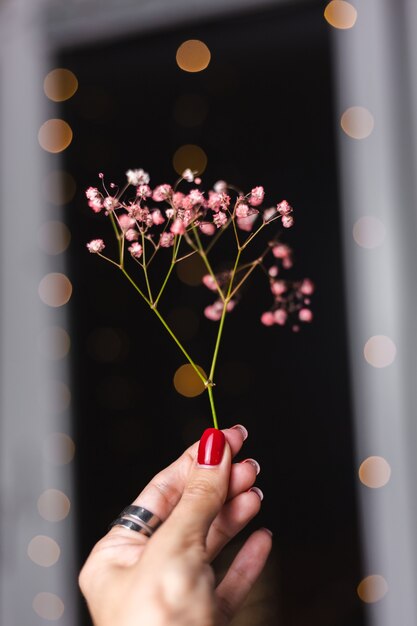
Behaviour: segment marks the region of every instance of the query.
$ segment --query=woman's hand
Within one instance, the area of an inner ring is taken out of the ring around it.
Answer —
[[[231,620],[245,599],[262,570],[271,549],[271,533],[265,529],[256,530],[247,540],[235,558],[222,581],[216,587],[213,571],[210,564],[223,547],[258,513],[261,503],[261,492],[253,487],[259,466],[250,459],[246,462],[232,463],[232,459],[239,451],[247,434],[242,426],[221,431],[207,430],[200,441],[187,449],[181,457],[153,478],[133,503],[151,511],[164,521],[150,538],[135,531],[116,525],[94,547],[80,573],[79,582],[95,626],[224,626]],[[213,454],[213,443],[219,455]]]

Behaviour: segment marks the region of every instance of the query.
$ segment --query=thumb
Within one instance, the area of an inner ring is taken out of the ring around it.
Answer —
[[[183,537],[197,536],[205,540],[209,529],[212,522],[222,507],[226,499],[228,491],[232,457],[230,448],[222,431],[215,428],[207,428],[200,439],[197,457],[190,471],[183,493],[179,502],[164,525],[170,526],[172,530],[176,529]]]

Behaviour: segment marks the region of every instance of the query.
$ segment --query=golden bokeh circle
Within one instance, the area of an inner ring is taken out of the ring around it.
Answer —
[[[75,452],[75,444],[71,437],[65,433],[56,432],[49,435],[46,439],[43,446],[43,457],[50,463],[57,466],[69,464],[73,460]]]
[[[38,337],[38,344],[39,352],[45,357],[52,360],[59,360],[65,358],[69,352],[71,343],[69,334],[64,328],[57,326],[53,326],[45,328],[41,331]]]
[[[72,130],[68,123],[61,119],[50,119],[43,123],[38,132],[38,140],[40,145],[46,152],[57,153],[64,151],[71,143],[73,138]]]
[[[40,592],[35,597],[32,605],[34,610],[41,618],[52,621],[60,620],[64,612],[64,605],[61,599],[55,594],[48,592]]]
[[[207,156],[203,149],[199,146],[194,144],[185,144],[177,149],[173,157],[173,166],[176,172],[180,175],[188,168],[196,172],[200,175],[203,173],[207,165]]]
[[[343,131],[350,137],[358,140],[367,138],[372,133],[374,126],[374,119],[372,113],[367,108],[360,106],[351,106],[342,114],[340,122]]]
[[[364,356],[367,362],[374,367],[379,368],[383,368],[392,364],[396,356],[396,347],[392,339],[384,335],[374,335],[365,343],[364,350]]]
[[[327,22],[332,26],[339,29],[348,29],[353,27],[357,19],[357,10],[352,4],[344,0],[333,0],[327,4],[324,12],[324,16]]]
[[[63,253],[69,246],[71,238],[71,234],[69,229],[63,222],[50,220],[41,226],[38,231],[38,240],[40,248],[50,255],[57,255]]]
[[[205,386],[201,379],[190,364],[184,364],[178,368],[174,375],[173,382],[176,391],[180,394],[187,397],[196,397],[205,391]],[[204,378],[208,378],[207,377],[202,367],[197,366],[198,370],[203,374]]]
[[[176,54],[176,61],[178,66],[184,71],[193,73],[202,71],[208,67],[211,59],[211,54],[207,45],[200,40],[192,39],[183,42],[178,48]]]
[[[59,522],[66,518],[70,511],[71,504],[69,498],[61,490],[50,488],[52,489],[46,489],[39,497],[37,503],[38,512],[43,519],[52,522]]]
[[[49,273],[41,279],[38,289],[39,296],[46,305],[53,307],[59,307],[65,305],[70,300],[72,293],[72,285],[67,276],[61,273]]]
[[[61,170],[53,170],[47,174],[43,182],[43,194],[47,201],[58,206],[69,203],[74,198],[76,191],[76,183],[72,175],[65,171]]]
[[[363,602],[370,603],[374,603],[382,599],[386,594],[388,590],[388,585],[384,577],[380,575],[369,575],[362,580],[357,587],[357,591],[358,595]]]
[[[386,233],[386,228],[381,220],[372,216],[364,216],[356,221],[353,228],[353,237],[356,243],[360,246],[367,249],[373,249],[379,246],[384,242]]]
[[[43,535],[37,535],[31,539],[28,545],[27,552],[28,555],[31,560],[38,565],[44,567],[50,567],[56,563],[60,556],[60,548],[57,542],[50,537]]]
[[[387,484],[391,475],[391,468],[388,462],[383,457],[377,456],[370,456],[361,463],[358,473],[361,482],[366,486],[370,488],[381,488]]]
[[[74,95],[78,88],[78,80],[74,73],[70,70],[63,68],[55,68],[47,74],[44,80],[44,91],[47,97],[53,101],[59,102],[67,100]]]

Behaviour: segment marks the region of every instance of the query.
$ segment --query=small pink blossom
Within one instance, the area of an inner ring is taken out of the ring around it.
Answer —
[[[263,219],[266,223],[267,222],[274,217],[277,213],[277,211],[275,207],[269,207],[263,211]]]
[[[221,308],[220,310],[213,305],[208,305],[204,310],[204,315],[209,319],[213,321],[217,321],[221,319],[222,313]]]
[[[161,234],[159,243],[161,247],[163,247],[167,248],[172,246],[174,241],[174,234],[165,232]]]
[[[233,300],[230,300],[226,306],[226,311],[229,312],[233,310],[237,303],[237,301],[232,299]]]
[[[315,288],[314,284],[310,279],[306,278],[302,281],[300,288],[300,292],[305,295],[310,295],[314,293]]]
[[[124,174],[126,174],[128,183],[134,186],[137,186],[141,184],[148,184],[150,179],[149,174],[142,169],[137,169],[133,170],[129,170]]]
[[[276,296],[278,296],[282,294],[286,291],[287,291],[287,286],[284,280],[277,280],[276,281],[272,281],[270,286],[271,288],[271,292]]]
[[[135,220],[139,222],[146,222],[149,215],[149,209],[145,206],[143,206],[143,207],[138,204],[133,204],[129,206],[128,211],[129,216]]]
[[[231,197],[225,193],[221,192],[221,193],[210,190],[208,196],[207,206],[213,211],[217,212],[220,210],[226,211],[230,205]]]
[[[282,224],[284,228],[289,228],[293,225],[294,221],[294,219],[292,216],[288,215],[283,215],[282,218]]]
[[[271,312],[267,312],[269,311],[265,312],[261,315],[261,323],[265,325],[266,326],[272,326],[275,322],[274,314]]]
[[[135,224],[135,220],[127,214],[122,214],[118,219],[119,225],[122,230],[122,231],[126,231],[133,227]]]
[[[152,220],[153,224],[158,225],[160,225],[165,222],[165,219],[159,209],[156,209],[151,212]]]
[[[125,234],[125,237],[127,241],[136,241],[139,237],[139,232],[136,230],[132,228],[130,229],[128,229]]]
[[[177,218],[176,218],[172,224],[170,230],[174,235],[183,235],[186,231],[185,225],[183,221],[181,219]]]
[[[185,198],[185,194],[181,192],[178,191],[173,194],[172,199],[172,204],[175,209],[181,208],[182,207],[183,199]]]
[[[182,205],[185,209],[189,209],[197,205],[203,204],[205,200],[203,194],[200,190],[196,189],[191,189],[188,195],[184,197],[182,201]]]
[[[293,262],[290,256],[288,256],[282,259],[282,265],[284,269],[289,269],[293,266]]]
[[[103,200],[103,205],[107,213],[109,213],[113,211],[118,206],[118,202],[116,198],[109,196],[108,196]]]
[[[240,229],[244,231],[249,232],[253,230],[254,222],[256,221],[257,215],[258,214],[253,214],[243,218],[237,218],[237,225]]]
[[[104,241],[101,239],[95,239],[86,244],[87,248],[88,249],[90,253],[101,253],[105,247]]]
[[[219,228],[224,225],[227,221],[227,216],[224,212],[220,211],[219,212],[215,214],[213,218],[213,222],[216,224],[217,228]]]
[[[153,190],[153,194],[152,196],[153,200],[158,202],[160,201],[167,200],[172,194],[172,189],[171,185],[167,184],[163,184],[158,186]]]
[[[88,205],[95,213],[99,213],[103,208],[103,204],[100,198],[101,197],[97,197],[90,200],[89,199]]]
[[[170,218],[174,217],[175,212],[174,209],[170,208],[166,209],[165,213],[168,219],[172,219]]]
[[[279,325],[285,325],[288,316],[287,312],[283,309],[278,309],[274,311],[274,321]]]
[[[201,222],[199,225],[200,230],[206,235],[210,236],[214,234],[216,230],[216,229],[215,225],[211,222]]]
[[[272,253],[275,258],[283,259],[287,257],[291,254],[291,250],[289,246],[285,244],[278,244],[272,247]]]
[[[190,182],[190,183],[194,181],[194,172],[189,168],[188,168],[183,172],[182,177],[184,179],[188,182]]]
[[[89,200],[93,200],[99,196],[101,195],[97,188],[93,187],[89,187],[86,191],[86,196]]]
[[[236,216],[239,218],[244,218],[248,217],[249,213],[249,207],[248,205],[243,203],[239,203],[236,208]]]
[[[143,250],[142,245],[136,242],[135,241],[128,249],[128,250],[134,258],[140,258],[142,254]]]
[[[209,289],[213,291],[217,291],[217,283],[213,276],[211,274],[207,274],[202,277],[202,281],[205,286]]]
[[[277,204],[277,211],[280,215],[284,216],[288,216],[289,214],[293,212],[293,209],[289,203],[285,200],[284,200]]]
[[[214,184],[213,188],[216,193],[225,193],[227,190],[227,183],[223,180],[219,180]]]
[[[307,322],[311,322],[313,318],[313,315],[311,310],[307,308],[301,308],[299,312],[299,317],[300,321]]]
[[[148,184],[142,184],[137,187],[137,189],[136,193],[138,198],[144,199],[152,196],[152,191]]]
[[[270,277],[276,277],[279,273],[279,269],[278,267],[274,265],[269,268],[268,273]]]
[[[264,188],[261,186],[257,186],[251,190],[251,193],[249,197],[249,203],[253,206],[257,206],[261,205],[264,199]]]

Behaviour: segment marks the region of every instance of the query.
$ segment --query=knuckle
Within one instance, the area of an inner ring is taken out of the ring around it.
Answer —
[[[201,476],[193,477],[184,490],[183,497],[191,499],[209,498],[212,500],[217,500],[220,506],[222,505],[224,500],[217,486],[208,478]]]

